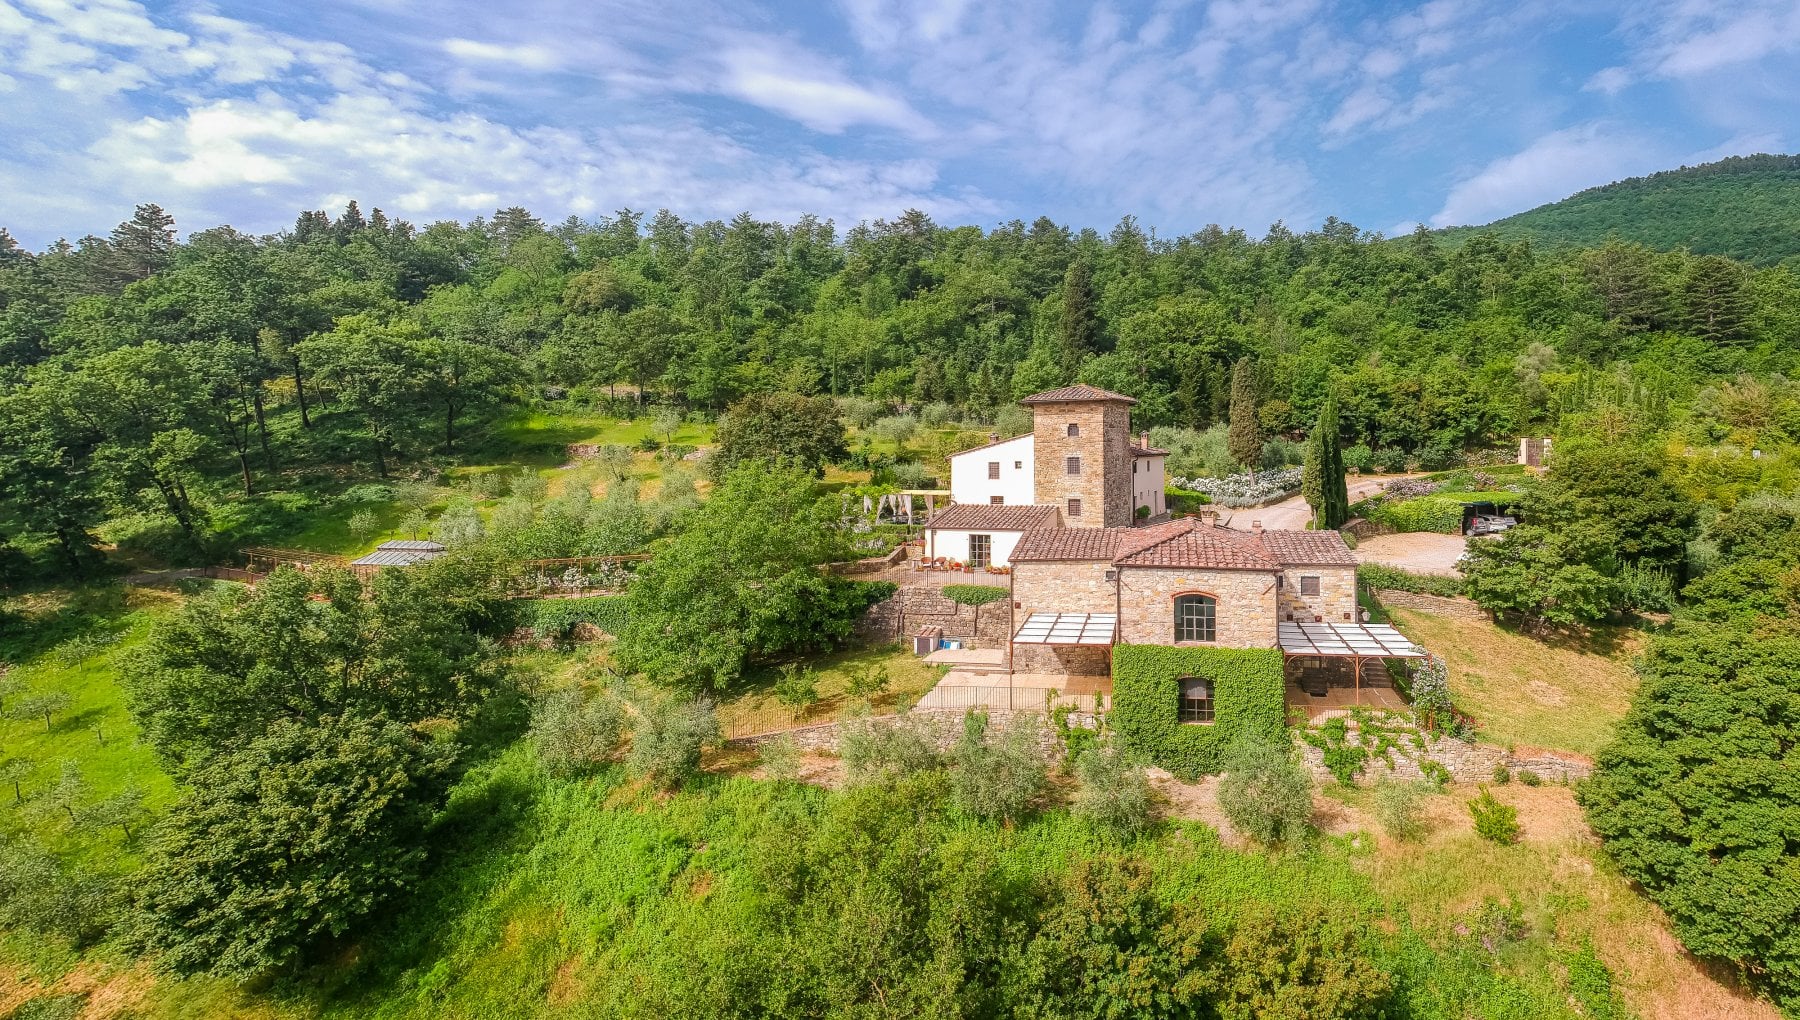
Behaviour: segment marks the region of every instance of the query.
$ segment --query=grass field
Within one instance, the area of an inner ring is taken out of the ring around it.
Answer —
[[[1547,642],[1483,621],[1463,620],[1390,607],[1387,613],[1392,622],[1417,643],[1447,659],[1454,702],[1479,722],[1478,738],[1491,743],[1562,749],[1592,756],[1607,742],[1617,721],[1622,718],[1638,685],[1629,661],[1643,647],[1644,634],[1622,627],[1596,628],[1585,642]]]

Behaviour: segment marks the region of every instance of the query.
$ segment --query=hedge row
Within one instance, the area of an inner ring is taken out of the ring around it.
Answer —
[[[539,638],[566,638],[578,624],[590,624],[608,635],[618,635],[630,621],[628,598],[623,595],[605,595],[581,598],[528,600],[524,614],[525,623]]]
[[[1364,588],[1394,590],[1444,597],[1456,597],[1464,594],[1464,582],[1462,578],[1453,576],[1419,574],[1400,568],[1378,563],[1363,563],[1358,565],[1356,573],[1358,584]]]
[[[1359,506],[1360,515],[1371,521],[1385,525],[1399,532],[1431,532],[1449,534],[1460,534],[1465,503],[1491,502],[1503,508],[1518,502],[1520,494],[1507,490],[1479,492],[1443,492],[1411,499],[1399,500],[1377,497]]]
[[[1126,748],[1138,757],[1186,779],[1218,771],[1225,748],[1243,735],[1280,741],[1285,721],[1283,657],[1280,650],[1121,645],[1114,648],[1112,673],[1114,690],[1109,722]],[[1188,676],[1203,677],[1213,682],[1215,721],[1209,725],[1182,724],[1178,719],[1179,679]]]

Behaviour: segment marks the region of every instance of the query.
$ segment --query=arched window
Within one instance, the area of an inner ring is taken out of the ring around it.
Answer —
[[[1180,694],[1178,710],[1178,721],[1185,723],[1210,723],[1215,721],[1213,695],[1210,680],[1198,677],[1188,676],[1178,679]]]
[[[1067,437],[1078,437],[1080,434],[1079,424],[1071,423],[1067,426],[1066,433]]]
[[[1178,596],[1174,601],[1175,640],[1179,642],[1213,642],[1216,638],[1216,601],[1211,595],[1190,594]]]

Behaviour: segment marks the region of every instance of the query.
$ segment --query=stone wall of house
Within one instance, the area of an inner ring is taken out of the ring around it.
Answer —
[[[1107,561],[1035,561],[1014,564],[1011,579],[1016,622],[1021,623],[1033,612],[1064,612],[1113,613],[1117,607],[1114,583],[1104,576],[1112,567]]]
[[[1358,619],[1356,597],[1355,567],[1323,566],[1298,566],[1284,569],[1284,591],[1293,605],[1322,618],[1321,622],[1336,623],[1354,622]],[[1319,595],[1309,596],[1302,594],[1301,576],[1320,578]]]
[[[1062,676],[1109,676],[1111,667],[1110,646],[1086,646],[1031,644],[1012,644],[1010,668],[1016,673],[1032,673]]]
[[[1054,505],[1062,509],[1064,527],[1125,527],[1133,524],[1132,459],[1130,444],[1129,406],[1118,402],[1069,402],[1037,405],[1034,409],[1034,490],[1037,503]],[[1073,497],[1082,500],[1082,516],[1069,517],[1066,502]],[[1072,475],[1067,472],[1067,457],[1081,457],[1081,473]],[[1079,436],[1066,435],[1070,424],[1078,425]]]
[[[1488,620],[1489,614],[1470,599],[1459,597],[1445,597],[1387,589],[1378,589],[1373,592],[1377,600],[1385,607],[1395,607],[1455,618],[1471,620]]]
[[[1120,641],[1127,644],[1176,645],[1173,600],[1177,594],[1204,593],[1216,598],[1216,645],[1237,648],[1272,647],[1276,642],[1277,597],[1274,573],[1174,568],[1124,567],[1121,572],[1119,585]]]

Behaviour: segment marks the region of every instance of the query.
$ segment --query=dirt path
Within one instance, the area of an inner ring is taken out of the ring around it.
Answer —
[[[1297,495],[1281,502],[1257,509],[1225,510],[1221,517],[1229,517],[1228,526],[1243,531],[1251,530],[1252,522],[1259,521],[1266,530],[1304,530],[1313,513],[1301,496]],[[1420,477],[1415,474],[1395,475],[1367,475],[1354,477],[1348,484],[1349,503],[1353,503],[1379,492],[1384,483],[1395,478]]]

